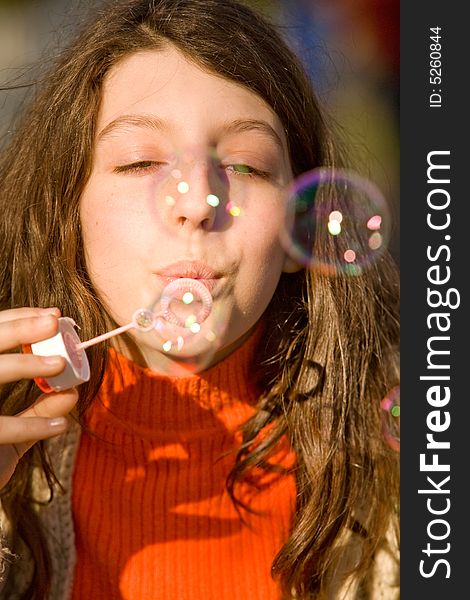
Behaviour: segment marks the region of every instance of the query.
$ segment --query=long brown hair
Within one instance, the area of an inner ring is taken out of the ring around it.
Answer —
[[[271,105],[285,128],[294,175],[321,165],[334,167],[337,163],[331,132],[300,63],[270,23],[236,0],[129,0],[109,3],[58,60],[44,81],[22,124],[3,153],[0,162],[1,208],[0,309],[27,306],[58,306],[81,325],[84,340],[109,329],[113,324],[87,274],[80,231],[79,201],[91,169],[93,143],[102,82],[110,68],[126,55],[144,49],[158,49],[169,42],[202,67],[248,87]],[[265,388],[255,415],[244,427],[244,441],[226,485],[236,503],[236,487],[254,465],[265,466],[277,441],[286,435],[296,453],[297,508],[290,538],[274,560],[273,572],[279,579],[285,598],[323,598],[349,532],[355,531],[362,540],[362,552],[352,568],[358,579],[366,575],[398,505],[398,458],[382,439],[379,401],[398,382],[394,358],[398,342],[398,283],[393,261],[386,254],[376,266],[357,277],[330,277],[311,269],[283,276],[265,316],[270,334],[262,360]],[[50,579],[47,547],[32,505],[31,475],[34,464],[44,469],[53,490],[54,478],[41,443],[34,446],[23,460],[1,498],[14,528],[31,550],[36,570],[27,598],[46,598]],[[79,415],[83,414],[98,390],[106,364],[107,348],[104,343],[89,350],[92,380],[80,388]],[[0,395],[1,413],[14,414],[29,405],[38,393],[30,381],[3,386]],[[258,434],[269,425],[269,434],[257,444]]]

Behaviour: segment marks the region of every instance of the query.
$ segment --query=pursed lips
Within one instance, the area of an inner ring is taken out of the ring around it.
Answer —
[[[178,279],[187,278],[198,280],[203,284],[211,291],[214,289],[222,277],[221,273],[213,269],[208,265],[199,261],[180,261],[159,269],[156,273],[157,277],[162,281],[165,286]]]

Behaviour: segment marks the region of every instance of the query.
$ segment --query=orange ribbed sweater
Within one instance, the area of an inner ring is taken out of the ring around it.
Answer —
[[[234,452],[241,440],[237,428],[253,413],[258,391],[248,376],[256,346],[255,335],[230,356],[202,374],[181,378],[165,377],[143,368],[111,350],[110,365],[102,386],[86,416],[88,430],[83,432],[74,473],[73,506],[77,556],[72,599],[77,600],[268,600],[280,598],[277,585],[270,576],[271,561],[288,537],[295,500],[294,476],[276,476],[257,473],[259,488],[243,486],[237,494],[264,515],[243,514],[246,524],[240,519],[225,489],[225,479],[234,461]],[[278,450],[272,461],[288,466],[293,465],[293,456],[286,445]]]

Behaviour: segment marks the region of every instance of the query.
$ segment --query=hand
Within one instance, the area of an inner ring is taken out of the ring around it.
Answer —
[[[53,336],[58,332],[59,309],[20,308],[0,312],[0,385],[22,379],[38,377],[51,377],[59,374],[64,370],[66,363],[64,357],[42,357],[31,354],[7,353],[23,344],[31,344]],[[68,428],[66,416],[74,407],[79,396],[75,388],[61,392],[44,394],[30,407],[14,416],[0,416],[0,488],[7,484],[13,473],[20,458],[35,442],[61,434]]]

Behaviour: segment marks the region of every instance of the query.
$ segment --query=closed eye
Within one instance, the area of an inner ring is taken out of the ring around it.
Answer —
[[[270,176],[270,174],[264,171],[255,168],[245,164],[231,164],[224,167],[227,172],[231,175],[249,177],[259,177],[267,180]]]
[[[142,174],[149,171],[160,168],[164,163],[156,161],[146,160],[123,165],[116,166],[113,170],[116,173],[131,173]]]

